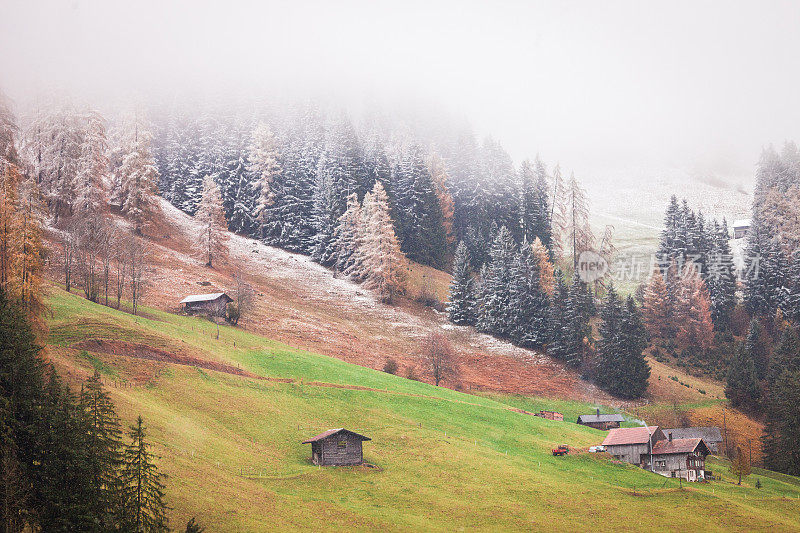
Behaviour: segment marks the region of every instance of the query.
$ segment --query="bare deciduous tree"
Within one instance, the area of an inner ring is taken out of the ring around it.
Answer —
[[[132,238],[128,240],[127,249],[127,258],[132,310],[132,314],[136,315],[141,298],[146,285],[146,273],[148,257],[148,251],[144,242],[138,238]]]
[[[65,286],[65,291],[70,292],[72,281],[72,275],[76,249],[77,249],[77,240],[73,231],[67,231],[62,242],[62,265],[64,274]]]
[[[439,386],[442,381],[449,381],[455,379],[458,375],[458,371],[455,359],[455,351],[447,337],[443,334],[439,332],[433,332],[425,339],[422,354],[425,366],[433,379],[436,386]]]
[[[241,273],[235,274],[236,289],[233,297],[235,301],[230,304],[228,315],[229,320],[233,325],[237,324],[241,316],[249,314],[253,309],[255,297],[255,292],[251,285],[242,277]]]

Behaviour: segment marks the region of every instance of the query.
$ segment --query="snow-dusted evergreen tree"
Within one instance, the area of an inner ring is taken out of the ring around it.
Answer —
[[[362,236],[365,232],[365,223],[361,207],[356,193],[352,193],[348,199],[347,209],[339,219],[339,223],[335,230],[335,238],[334,242],[335,254],[334,272],[349,274],[353,274],[353,269],[359,257],[359,248],[362,243]]]
[[[267,242],[295,251],[307,253],[312,245],[314,232],[313,219],[313,190],[315,178],[313,155],[307,152],[309,144],[297,135],[293,135],[284,146],[281,162],[282,172],[273,183],[273,202],[266,209],[264,237]]]
[[[228,238],[227,227],[219,188],[210,175],[204,181],[203,193],[197,210],[194,216],[200,227],[197,237],[197,243],[202,253],[208,267],[212,267],[215,259],[219,262],[220,258],[226,254]]]
[[[517,247],[509,230],[504,225],[499,231],[492,245],[489,262],[482,278],[482,291],[480,305],[480,311],[477,321],[477,327],[481,331],[508,338],[512,335],[514,327],[514,320],[511,307],[511,290],[513,275],[512,270],[517,251]]]
[[[314,224],[316,228],[312,254],[314,259],[327,266],[331,265],[334,259],[333,246],[334,232],[339,218],[346,209],[347,197],[352,193],[362,190],[366,175],[360,144],[351,123],[343,118],[335,122],[328,132],[324,150],[319,160],[314,196]]]
[[[248,156],[248,165],[247,169],[254,178],[255,182],[254,188],[258,191],[258,199],[256,205],[256,219],[262,229],[262,236],[266,236],[269,227],[275,220],[270,210],[274,203],[276,194],[276,178],[282,171],[279,161],[278,145],[275,137],[268,125],[261,121],[253,131]]]
[[[431,174],[419,147],[414,146],[408,151],[400,165],[400,182],[403,188],[397,199],[401,215],[400,224],[401,228],[400,237],[404,253],[412,260],[439,268],[444,268],[447,255],[447,238],[441,206]]]
[[[598,385],[612,394],[624,398],[639,398],[646,392],[650,370],[642,352],[645,343],[641,337],[643,328],[634,304],[632,309],[621,301],[612,284],[608,289],[601,311],[600,338],[597,343],[599,359],[597,378]]]
[[[239,128],[234,128],[231,134],[233,141],[226,146],[224,154],[225,176],[226,187],[223,197],[223,202],[229,222],[228,227],[232,232],[242,235],[252,235],[254,231],[255,220],[254,215],[256,207],[256,194],[253,182],[247,170],[247,149],[244,142],[244,135]]]
[[[562,358],[570,366],[577,369],[583,362],[587,345],[587,341],[591,343],[592,335],[590,320],[595,314],[594,301],[586,283],[582,281],[578,275],[573,275],[572,282],[569,287],[564,314],[564,319],[562,323],[564,349]]]
[[[137,121],[128,127],[133,128],[125,148],[125,154],[118,170],[118,189],[114,195],[120,203],[122,211],[131,222],[136,235],[142,235],[143,229],[159,211],[157,196],[158,172],[151,151],[151,134]]]
[[[82,140],[80,157],[76,179],[76,192],[75,211],[79,216],[84,217],[98,214],[105,210],[107,205],[106,192],[106,181],[108,170],[108,142],[106,136],[106,131],[103,117],[96,111],[87,112],[84,120],[86,121],[85,134]]]
[[[713,240],[706,266],[706,276],[711,302],[711,310],[713,322],[716,329],[720,331],[727,330],[730,326],[730,317],[737,303],[736,290],[736,278],[735,267],[729,243],[729,236],[726,222],[723,218],[723,224],[713,221],[712,232]]]
[[[520,171],[521,183],[521,210],[523,239],[531,243],[538,239],[548,251],[552,261],[551,240],[550,207],[548,197],[546,168],[538,156],[532,165],[528,160],[523,161]]]
[[[452,322],[459,325],[475,325],[475,315],[476,307],[474,285],[471,267],[471,261],[466,244],[462,240],[456,248],[453,267],[453,275],[450,287],[449,301],[447,307],[449,317]]]
[[[757,219],[753,219],[751,227],[748,233],[745,261],[744,278],[745,283],[744,304],[751,316],[762,317],[772,321],[777,310],[783,301],[786,287],[785,277],[787,272],[786,262],[779,243],[776,237],[768,237],[766,231],[761,228],[761,222]]]
[[[388,198],[384,189],[380,182],[376,182],[371,192],[365,196],[364,207],[364,214],[366,218],[366,238],[363,248],[364,263],[367,273],[364,285],[368,288],[376,290],[383,301],[392,302],[395,296],[403,294],[406,290],[407,268],[407,261],[401,250],[389,212]]]
[[[795,326],[800,326],[800,254],[794,254],[787,276],[787,292],[784,301],[784,314],[793,322]]]
[[[548,316],[549,342],[547,348],[547,354],[556,359],[565,360],[567,356],[568,346],[568,339],[566,338],[568,319],[569,292],[561,271],[557,270],[555,276],[555,285],[551,305],[548,311]]]
[[[511,335],[514,342],[522,346],[534,348],[542,348],[548,341],[548,319],[549,297],[542,286],[539,259],[530,246],[524,243],[512,262],[508,309],[512,320],[512,328]]]

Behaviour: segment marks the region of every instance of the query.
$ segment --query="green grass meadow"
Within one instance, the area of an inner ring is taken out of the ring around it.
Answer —
[[[723,482],[683,484],[611,460],[604,454],[577,453],[554,458],[549,450],[562,442],[578,449],[601,443],[605,433],[574,424],[577,414],[594,411],[594,404],[492,394],[470,395],[370,370],[227,327],[220,327],[220,340],[215,340],[216,326],[206,321],[145,309],[146,319],[93,304],[53,287],[50,297],[50,353],[60,370],[76,380],[95,368],[101,371],[126,426],[143,414],[162,469],[168,474],[167,495],[173,528],[181,527],[193,515],[208,531],[317,530],[341,529],[403,531],[509,531],[661,530],[677,528],[708,531],[765,529],[796,532],[800,527],[800,484],[796,478],[763,472],[749,476],[741,486]],[[83,354],[69,346],[84,339],[126,340],[233,365],[265,378],[284,378],[288,381],[248,378],[214,371],[98,353]],[[364,444],[365,460],[375,467],[320,468],[309,463],[310,447],[300,441],[333,427],[346,427],[373,438]],[[555,409],[564,413],[566,422],[554,422],[512,411],[511,407],[528,410]],[[728,465],[713,461],[711,469],[723,473]],[[753,487],[760,478],[762,489]]]

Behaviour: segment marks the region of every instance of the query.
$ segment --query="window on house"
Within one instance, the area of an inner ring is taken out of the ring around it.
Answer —
[[[343,449],[347,447],[347,441],[345,440],[339,440],[338,443],[337,447],[340,449]]]

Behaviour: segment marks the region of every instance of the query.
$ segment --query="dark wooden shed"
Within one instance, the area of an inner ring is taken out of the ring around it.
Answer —
[[[326,431],[303,442],[312,445],[312,455],[311,459],[313,463],[321,466],[336,465],[357,465],[363,463],[363,457],[362,442],[371,440],[370,438],[343,428],[338,428]]]
[[[624,416],[617,414],[600,414],[598,408],[596,414],[588,415],[580,415],[577,420],[577,424],[585,425],[596,429],[607,430],[620,427],[620,423],[624,421]]]
[[[214,293],[188,296],[181,301],[185,313],[192,315],[202,315],[218,317],[226,317],[227,304],[234,300],[223,292],[220,293]]]

